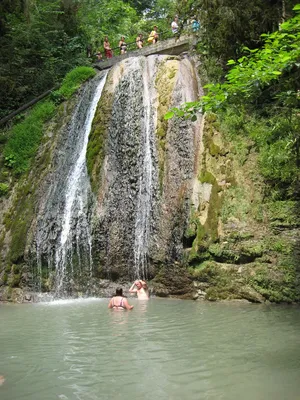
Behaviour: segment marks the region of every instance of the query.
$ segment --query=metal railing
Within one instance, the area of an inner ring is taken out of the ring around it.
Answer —
[[[161,32],[157,32],[158,36],[158,41],[156,42],[160,42],[174,37],[175,36],[172,32],[172,31],[168,29],[168,30]],[[126,43],[126,51],[125,55],[128,51],[140,50],[139,49],[135,40],[134,42],[132,42]],[[122,55],[121,52],[119,45],[118,47],[111,48],[112,53],[113,57],[117,56]],[[153,43],[149,42],[148,43],[149,34],[147,37],[143,35],[143,48],[153,45]],[[96,62],[109,60],[111,58],[103,57],[102,60],[96,60]],[[118,51],[118,54],[114,54],[114,53]],[[97,57],[97,53],[93,55]],[[102,55],[102,50],[101,53]]]
[[[59,87],[59,85],[57,85],[51,89],[46,91],[42,94],[19,108],[1,119],[0,120],[0,126],[4,124],[17,115],[26,110],[42,99],[50,94],[51,92]],[[157,32],[159,36],[158,37],[158,42],[160,42],[177,36],[179,37],[186,25],[180,28],[177,34],[173,34],[171,29],[161,32]],[[136,41],[132,42],[126,44],[129,51],[139,50],[136,44]],[[154,45],[148,41],[149,34],[143,41],[143,48]],[[115,47],[110,50],[120,52],[120,47]],[[112,58],[106,58],[101,60],[102,61],[106,61]],[[112,59],[116,56],[120,56],[121,54],[113,55]],[[96,63],[100,62],[100,60],[96,60]],[[97,53],[93,55],[94,57]]]

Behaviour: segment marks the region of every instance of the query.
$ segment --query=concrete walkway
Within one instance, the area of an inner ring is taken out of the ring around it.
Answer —
[[[112,58],[105,61],[97,62],[93,65],[95,69],[103,70],[107,69],[125,58],[141,56],[141,55],[146,56],[153,54],[178,55],[183,52],[188,51],[190,46],[193,45],[195,38],[191,36],[182,36],[177,40],[174,38],[169,39],[153,44],[147,46],[142,49],[138,49],[127,53],[123,55],[116,56]]]

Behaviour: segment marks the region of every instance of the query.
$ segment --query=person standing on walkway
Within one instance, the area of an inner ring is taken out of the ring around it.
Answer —
[[[200,27],[200,23],[197,21],[196,16],[194,16],[191,23],[192,25],[192,29],[193,33],[195,33],[199,31]]]
[[[139,34],[136,39],[136,44],[138,49],[142,49],[143,47],[143,43],[142,34]]]
[[[153,29],[149,35],[148,40],[149,44],[150,43],[156,44],[158,40],[159,35],[157,31],[157,26],[154,26]]]
[[[172,33],[175,35],[179,33],[178,17],[179,16],[175,16],[173,22],[171,24]]]
[[[111,50],[110,44],[108,40],[108,39],[107,35],[104,40],[104,45],[103,43],[105,55],[108,59],[113,57],[112,48]]]
[[[119,43],[120,52],[121,56],[122,54],[126,54],[127,50],[127,45],[125,41],[125,39],[122,35],[120,42]]]

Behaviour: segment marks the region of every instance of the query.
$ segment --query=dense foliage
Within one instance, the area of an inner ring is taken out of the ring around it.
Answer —
[[[58,0],[51,1],[41,0],[36,2],[31,0],[23,1],[16,0],[12,1],[4,1],[1,6],[3,12],[1,20],[0,59],[0,117],[17,108],[28,100],[51,88],[75,65],[81,63],[80,57],[82,57],[80,50],[82,44],[77,32],[74,13],[64,10],[64,4]]]
[[[88,65],[93,59],[87,57],[87,46],[91,47],[91,53],[95,54],[99,50],[103,50],[103,39],[107,34],[112,47],[117,47],[121,36],[125,36],[127,43],[134,42],[137,35],[141,31],[145,36],[151,31],[154,24],[158,25],[160,31],[169,29],[174,13],[174,0],[154,0],[149,3],[144,1],[106,0],[97,1],[81,0],[2,0],[0,4],[0,119],[25,103],[49,89],[53,88],[73,68],[80,65]]]
[[[222,70],[217,83],[210,83],[205,86],[205,95],[197,102],[185,104],[181,109],[170,111],[165,118],[171,118],[175,113],[180,117],[184,116],[195,119],[198,112],[205,111],[212,111],[217,113],[224,130],[233,135],[242,134],[252,138],[259,151],[261,172],[270,184],[273,195],[277,198],[292,197],[299,194],[297,188],[299,180],[300,152],[300,99],[299,95],[300,85],[300,5],[296,5],[294,9],[295,16],[280,25],[280,29],[270,33],[263,33],[257,42],[262,46],[254,48],[246,46],[240,46],[235,56],[228,61],[226,68]],[[200,38],[200,47],[205,45],[208,39]],[[217,74],[211,68],[210,72],[217,81]],[[222,75],[231,68],[223,80]],[[217,50],[213,49],[212,54]],[[239,52],[240,56],[236,57]]]
[[[178,13],[183,21],[190,19],[195,15],[201,23],[201,35],[198,50],[201,55],[202,63],[207,74],[208,81],[219,81],[224,75],[228,69],[227,64],[228,59],[237,59],[242,55],[244,46],[246,46],[252,49],[262,46],[261,34],[273,32],[278,29],[279,23],[283,21],[291,16],[293,6],[297,3],[297,0],[238,0],[194,0],[178,0]]]
[[[61,86],[53,95],[50,99],[38,103],[29,113],[23,121],[14,125],[8,135],[8,140],[4,148],[4,158],[5,166],[10,168],[16,174],[20,174],[29,170],[31,165],[31,161],[38,149],[44,132],[44,123],[48,121],[54,114],[56,110],[56,103],[65,98],[69,98],[78,88],[81,84],[89,78],[95,75],[94,69],[90,67],[77,67],[66,76]]]

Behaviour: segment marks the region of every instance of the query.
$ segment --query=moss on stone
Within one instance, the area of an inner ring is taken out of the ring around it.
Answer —
[[[8,255],[5,262],[14,263],[19,263],[23,261],[24,253],[27,241],[29,230],[34,216],[35,190],[35,184],[29,178],[29,172],[27,175],[22,177],[14,194],[14,196],[10,210],[6,213],[3,219],[5,230],[10,232],[11,241],[10,243]]]
[[[236,218],[240,221],[248,221],[248,216],[251,211],[251,205],[247,198],[247,196],[244,187],[236,187],[232,186],[224,193],[221,214],[221,218],[224,224],[232,217]]]
[[[214,175],[210,172],[206,170],[202,170],[198,178],[201,183],[209,183],[213,185],[216,184],[216,179]]]
[[[165,291],[165,295],[172,295],[178,297],[187,298],[191,298],[192,288],[192,283],[190,275],[187,269],[183,266],[178,264],[172,265],[165,265],[161,267],[159,271],[151,283],[155,289],[156,294],[161,296]],[[159,286],[161,288],[158,290]]]
[[[262,242],[256,242],[254,243],[250,243],[244,244],[240,247],[239,251],[242,257],[246,258],[245,261],[245,262],[254,260],[254,259],[262,256],[264,251],[264,247]]]
[[[197,280],[206,281],[205,274],[206,273],[202,271],[206,268],[209,268],[215,264],[209,260],[204,260],[204,261],[200,263],[194,267],[189,267],[188,270],[193,279]]]
[[[299,213],[294,213],[297,208],[297,201],[275,201],[273,202],[269,202],[265,204],[265,208],[272,227],[287,227],[298,226],[300,223],[300,217]]]
[[[5,272],[9,274],[11,272],[12,268],[12,266],[11,265],[7,265],[5,268]]]
[[[8,274],[5,272],[3,275],[2,280],[4,286],[7,282],[8,280]]]
[[[220,154],[221,154],[221,148],[212,141],[210,141],[209,146],[209,152],[211,156],[216,156]]]
[[[257,171],[257,158],[253,150],[253,143],[245,138],[237,138],[229,134],[225,136],[215,132],[217,122],[215,115],[207,114],[203,135],[203,143],[204,149],[201,154],[199,180],[202,184],[206,183],[212,185],[209,202],[199,206],[198,213],[195,213],[195,225],[199,230],[199,220],[205,221],[203,227],[203,233],[194,239],[193,245],[187,256],[188,270],[197,287],[204,287],[207,300],[244,299],[254,302],[262,302],[266,300],[273,302],[300,302],[300,274],[297,257],[298,249],[295,235],[299,225],[299,215],[296,202],[292,201],[269,202],[264,206],[262,195],[263,182]],[[274,229],[270,230],[267,225],[269,221]]]
[[[14,287],[18,287],[20,282],[21,275],[19,274],[13,274],[9,280],[8,281],[9,286],[13,288]]]
[[[88,171],[91,181],[92,190],[95,192],[99,186],[99,177],[102,165],[104,160],[105,154],[105,149],[108,129],[111,117],[113,102],[113,95],[107,90],[105,90],[102,95],[97,107],[92,126],[88,144],[86,157],[87,163],[87,167]]]
[[[205,232],[209,234],[210,237],[213,242],[217,240],[219,236],[218,232],[219,216],[222,205],[223,197],[222,199],[222,195],[223,194],[219,195],[219,187],[217,183],[212,186],[212,188],[210,200],[207,219],[204,226],[205,228]]]
[[[236,270],[233,268],[224,269],[214,262],[208,261],[197,267],[196,272],[197,280],[201,282],[209,283],[209,286],[206,290],[206,299],[212,301],[226,299],[238,299],[243,298],[239,292],[240,284],[236,280]]]
[[[0,183],[0,197],[3,196],[4,196],[8,193],[9,189],[9,184],[5,183],[1,182],[3,183]]]
[[[253,238],[254,237],[253,233],[248,232],[232,231],[234,232],[230,232],[227,238],[227,240],[234,243],[237,242],[248,240]]]
[[[210,245],[208,250],[211,255],[213,256],[216,261],[221,262],[227,263],[227,262],[231,263],[235,263],[239,262],[240,258],[240,257],[239,253],[218,243],[215,243]]]
[[[269,301],[278,303],[281,302],[300,302],[300,277],[294,262],[289,258],[287,257],[281,260],[281,262],[271,268],[268,264],[257,263],[253,273],[249,277],[249,284]]]
[[[177,70],[176,68],[172,68],[169,73],[168,78],[171,80],[176,76]]]
[[[158,159],[160,191],[162,192],[163,184],[165,162],[165,158],[166,138],[168,126],[168,121],[164,119],[164,116],[167,112],[171,105],[173,89],[175,84],[178,68],[178,60],[168,59],[160,65],[157,73],[156,78],[155,84],[157,92],[158,97],[157,120],[156,133],[158,141]]]
[[[268,250],[287,255],[291,253],[292,251],[292,247],[293,247],[291,242],[283,238],[277,238],[271,237],[273,238],[268,238],[265,242],[267,245]]]

